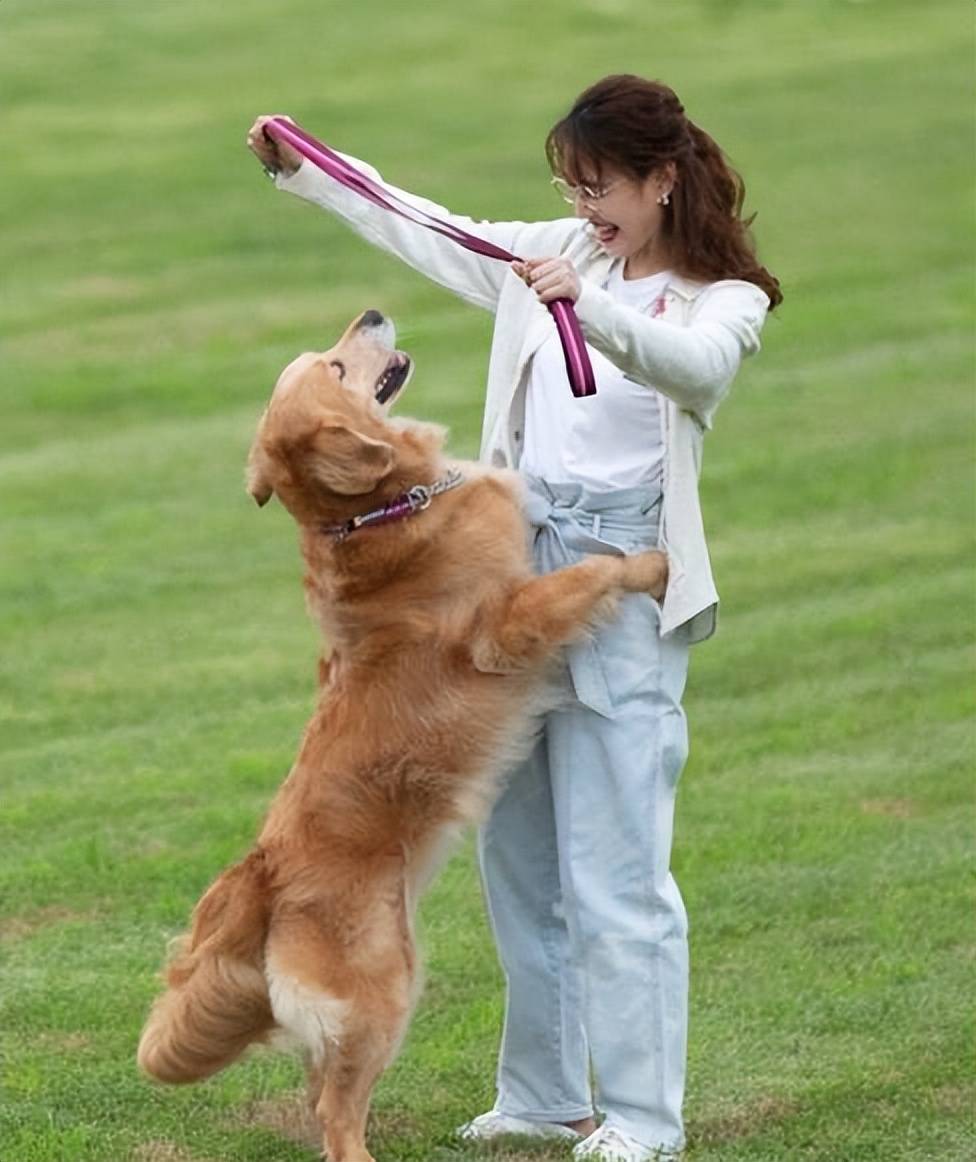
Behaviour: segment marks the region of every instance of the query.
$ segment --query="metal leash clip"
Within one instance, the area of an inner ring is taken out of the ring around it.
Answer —
[[[433,492],[429,486],[417,485],[409,489],[406,495],[412,509],[419,511],[427,508],[431,503]]]

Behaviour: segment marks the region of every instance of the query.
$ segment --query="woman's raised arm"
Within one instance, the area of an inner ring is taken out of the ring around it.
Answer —
[[[424,275],[473,304],[494,312],[508,268],[507,263],[466,250],[446,237],[388,211],[329,177],[287,144],[269,141],[262,128],[271,117],[258,117],[248,134],[248,145],[265,166],[274,172],[277,187],[332,211],[367,241],[393,254]],[[372,166],[342,153],[343,159],[367,176],[383,185],[392,195],[410,205],[510,251],[516,250],[518,234],[525,224],[518,222],[499,223],[477,221],[451,213],[446,208],[386,183]]]

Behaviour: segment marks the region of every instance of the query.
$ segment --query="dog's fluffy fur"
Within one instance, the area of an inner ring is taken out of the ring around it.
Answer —
[[[204,1079],[236,1059],[248,1045],[286,1029],[306,1048],[313,1099],[332,1162],[370,1162],[363,1135],[371,1090],[399,1046],[417,989],[417,961],[412,933],[413,910],[451,835],[486,811],[500,775],[529,746],[543,671],[562,645],[579,636],[622,590],[663,592],[667,567],[662,553],[595,557],[546,577],[533,577],[517,477],[467,463],[464,484],[439,496],[421,513],[335,541],[322,527],[373,509],[416,484],[431,484],[447,471],[439,427],[389,418],[379,400],[404,374],[409,361],[391,348],[392,325],[369,311],[326,353],[303,355],[283,371],[259,428],[249,459],[248,490],[262,505],[274,492],[299,524],[308,605],[334,652],[321,669],[321,693],[292,770],[274,800],[255,846],[244,860],[221,875],[196,905],[190,930],[167,968],[167,991],[154,1003],[137,1054],[144,1071],[164,1082]]]

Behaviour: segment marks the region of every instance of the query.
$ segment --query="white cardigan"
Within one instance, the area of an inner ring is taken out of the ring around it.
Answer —
[[[759,351],[759,335],[770,303],[766,294],[752,283],[731,279],[703,285],[674,275],[664,293],[664,311],[655,319],[615,301],[603,288],[614,260],[604,252],[583,220],[573,218],[534,223],[473,221],[383,182],[392,194],[522,257],[566,256],[573,262],[583,281],[576,309],[586,341],[636,381],[654,387],[667,397],[664,413],[665,449],[662,542],[669,558],[669,582],[662,608],[661,631],[665,635],[688,623],[689,640],[700,641],[715,631],[718,598],[710,568],[698,496],[702,436],[731,385],[743,356]],[[445,237],[387,211],[336,182],[307,161],[293,176],[277,176],[278,187],[333,211],[365,239],[390,252],[432,280],[495,315],[480,458],[501,468],[518,466],[529,362],[554,325],[546,308],[504,262],[469,252]],[[376,181],[383,181],[376,170],[355,158],[345,158]],[[566,406],[574,405],[567,382]]]

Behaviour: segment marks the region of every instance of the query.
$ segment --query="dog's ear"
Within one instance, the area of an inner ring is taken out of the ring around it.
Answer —
[[[246,470],[246,489],[259,506],[263,507],[269,500],[273,491],[273,485],[271,479],[271,463],[270,458],[263,446],[259,435],[253,443],[249,453]]]
[[[371,492],[392,469],[394,461],[394,449],[389,443],[369,437],[347,426],[338,415],[322,422],[311,443],[307,468],[315,479],[329,490],[342,495],[359,495]]]

